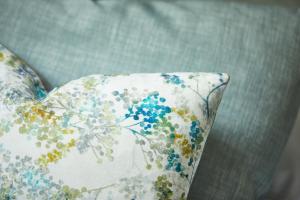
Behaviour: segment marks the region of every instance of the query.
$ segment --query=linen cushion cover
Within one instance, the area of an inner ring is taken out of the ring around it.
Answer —
[[[0,41],[13,50],[33,66],[50,88],[60,85],[70,80],[90,74],[99,73],[112,74],[142,72],[199,71],[226,71],[231,75],[232,79],[204,151],[201,162],[190,192],[191,199],[238,200],[264,199],[270,187],[273,173],[294,121],[299,105],[300,90],[299,53],[300,49],[299,10],[292,8],[284,8],[277,6],[256,6],[231,2],[201,1],[188,0],[166,1],[151,0],[147,1],[78,1],[74,0],[52,1],[42,1],[32,0],[22,1],[13,0],[9,1],[0,1]]]
[[[36,74],[23,62],[5,48],[0,45],[0,84],[1,88],[0,105],[0,174],[0,199],[108,199],[142,199],[177,200],[186,198],[200,159],[206,139],[210,130],[224,89],[228,81],[228,76],[224,74],[197,73],[137,74],[112,76],[98,75],[92,75],[72,81],[54,90],[47,94]]]

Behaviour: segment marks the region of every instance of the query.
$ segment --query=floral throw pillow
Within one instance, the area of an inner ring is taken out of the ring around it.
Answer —
[[[182,200],[186,198],[200,159],[206,139],[213,123],[217,108],[229,79],[226,74],[216,73],[171,73],[137,74],[110,76],[102,75],[92,75],[72,81],[47,93],[37,75],[23,62],[0,45],[0,195],[0,199],[45,199],[70,200],[74,199],[127,200]]]

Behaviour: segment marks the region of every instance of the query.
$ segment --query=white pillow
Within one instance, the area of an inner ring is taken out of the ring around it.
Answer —
[[[119,75],[115,76],[93,75],[74,80],[54,90],[47,94],[35,73],[27,66],[6,49],[2,47],[0,54],[0,107],[0,199],[55,199],[148,200],[180,200],[186,198],[200,159],[206,139],[210,130],[224,89],[229,79],[226,74],[208,73],[167,73]]]

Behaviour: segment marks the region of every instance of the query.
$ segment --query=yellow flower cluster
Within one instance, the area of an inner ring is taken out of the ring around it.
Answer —
[[[193,114],[186,108],[177,108],[173,107],[172,110],[174,112],[180,116],[185,122],[193,121],[197,120],[197,117]]]
[[[179,144],[180,144],[180,146],[182,153],[183,156],[188,159],[191,155],[193,152],[192,147],[188,140],[185,138],[182,140],[181,140]]]
[[[179,146],[181,150],[182,155],[186,158],[188,159],[193,153],[192,145],[190,143],[187,136],[182,134],[176,133],[174,142],[176,142]],[[186,122],[191,122],[197,120],[197,117],[187,109],[185,108],[172,108],[172,111],[176,113],[178,115]]]
[[[5,57],[5,56],[1,51],[0,53],[0,61],[3,61]]]
[[[45,155],[41,155],[37,162],[42,166],[46,166],[50,163],[52,163],[62,159],[66,152],[67,152],[76,145],[75,139],[71,139],[66,145],[61,141],[66,139],[62,136],[69,134],[74,134],[74,129],[67,127],[62,127],[61,123],[63,118],[62,116],[58,115],[47,107],[38,102],[34,103],[28,103],[23,106],[18,108],[18,118],[14,121],[18,124],[20,124],[19,131],[22,134],[32,134],[37,138],[36,146],[41,148],[43,144],[47,148],[54,146],[55,149]]]
[[[63,158],[63,157],[65,153],[70,151],[70,149],[76,145],[76,141],[73,139],[72,139],[66,144],[59,143],[61,144],[56,146],[58,147],[58,149],[54,149],[53,151],[43,155],[39,157],[38,162],[38,164],[45,167],[46,166],[50,163],[54,163]]]
[[[97,80],[95,78],[91,77],[87,78],[89,79],[84,79],[83,81],[83,85],[86,90],[90,90],[94,88],[96,86],[97,82]]]
[[[36,103],[32,105],[26,105],[18,110],[22,117],[17,119],[16,122],[16,123],[21,124],[19,123],[25,122],[24,125],[28,123],[38,122],[42,124],[49,124],[56,125],[58,120],[62,119],[61,118],[61,116],[57,116],[53,111],[46,111],[46,106],[45,106],[40,103]],[[27,106],[27,110],[26,108]]]

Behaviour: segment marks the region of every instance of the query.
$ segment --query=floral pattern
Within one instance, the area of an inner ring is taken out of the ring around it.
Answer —
[[[0,71],[9,76],[0,76],[0,106],[4,109],[0,109],[0,199],[63,199],[67,200],[78,199],[123,199],[138,200],[142,199],[173,200],[182,200],[186,198],[201,156],[207,136],[212,125],[221,96],[229,79],[226,74],[208,73],[174,73],[152,74],[137,74],[113,76],[97,75],[88,76],[68,83],[47,93],[37,75],[22,61],[5,48],[0,45]]]

